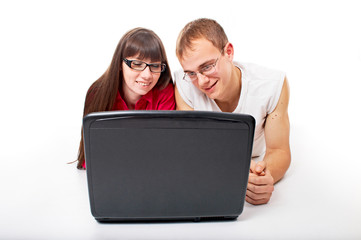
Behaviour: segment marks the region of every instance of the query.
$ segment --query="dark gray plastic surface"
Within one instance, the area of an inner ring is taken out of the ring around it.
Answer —
[[[92,214],[98,221],[124,221],[206,219],[217,217],[236,218],[242,213],[248,178],[253,140],[255,120],[251,115],[194,111],[190,112],[182,111],[117,111],[113,112],[92,113],[86,116],[83,122],[86,160],[89,194]]]

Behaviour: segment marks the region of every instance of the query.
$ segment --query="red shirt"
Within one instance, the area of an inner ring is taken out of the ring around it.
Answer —
[[[169,83],[165,88],[161,90],[154,88],[145,95],[142,96],[135,105],[135,110],[174,110],[175,108],[174,88],[172,83]],[[112,110],[129,110],[129,109],[118,90],[114,105]]]
[[[145,95],[142,96],[138,101],[135,106],[135,110],[175,110],[174,88],[172,83],[169,83],[165,88],[161,90],[154,88]],[[118,90],[115,102],[113,107],[113,111],[122,110],[129,110],[129,109]],[[83,163],[83,168],[86,168],[85,161]]]

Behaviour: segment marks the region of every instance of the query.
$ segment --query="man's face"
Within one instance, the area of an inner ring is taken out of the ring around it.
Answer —
[[[220,50],[214,46],[211,42],[203,38],[192,42],[192,49],[187,49],[184,54],[182,59],[180,59],[180,63],[182,66],[185,73],[196,74],[197,78],[192,83],[201,91],[206,94],[209,98],[221,101],[227,99],[226,93],[229,86],[232,69],[233,50],[229,56],[229,51],[222,54]],[[205,69],[214,67],[214,68],[211,74],[199,74]]]

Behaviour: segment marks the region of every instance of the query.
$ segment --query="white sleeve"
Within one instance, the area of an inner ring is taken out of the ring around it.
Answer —
[[[262,66],[255,64],[247,63],[242,65],[246,67],[248,75],[252,76],[252,80],[258,84],[252,83],[259,86],[252,91],[256,91],[256,94],[260,96],[264,99],[267,99],[265,103],[266,113],[269,114],[273,112],[277,105],[279,100],[284,81],[285,76],[284,72]],[[262,103],[262,101],[259,102]]]
[[[274,94],[270,97],[269,101],[267,109],[268,109],[267,112],[269,114],[273,112],[277,105],[280,97],[284,81],[285,77],[285,73],[284,72],[276,71],[278,72],[274,72],[273,80],[274,79],[276,80],[272,81],[272,89],[274,89],[270,92]]]
[[[194,88],[194,85],[190,82],[183,80],[184,73],[183,70],[179,70],[174,73],[174,81],[178,91],[180,95],[186,104],[190,106],[188,107],[194,108],[194,103],[193,105],[194,99],[194,93],[192,88]]]

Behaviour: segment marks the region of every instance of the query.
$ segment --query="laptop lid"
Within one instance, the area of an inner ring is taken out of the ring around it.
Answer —
[[[114,111],[91,113],[83,118],[83,128],[87,177],[91,211],[96,220],[102,221],[186,220],[191,219],[196,220],[217,218],[234,219],[240,215],[243,209],[248,179],[254,134],[255,122],[253,116],[240,114],[194,111]]]

